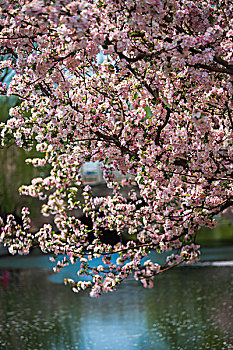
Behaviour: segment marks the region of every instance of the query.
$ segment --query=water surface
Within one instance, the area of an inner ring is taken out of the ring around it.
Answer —
[[[228,350],[233,349],[233,270],[232,261],[206,262],[195,267],[181,267],[158,276],[153,289],[144,289],[139,282],[127,282],[118,288],[116,292],[103,295],[98,299],[91,299],[87,293],[75,294],[68,287],[61,284],[51,282],[51,272],[48,268],[47,256],[25,257],[20,269],[19,257],[0,258],[1,279],[0,298],[0,349],[45,350],[98,350],[107,349],[112,350],[119,349],[188,350],[195,349]],[[209,250],[209,256],[217,253]]]

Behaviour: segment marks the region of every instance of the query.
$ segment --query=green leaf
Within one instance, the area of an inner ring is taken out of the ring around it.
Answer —
[[[149,106],[147,105],[144,109],[146,112],[146,117],[145,117],[140,121],[144,121],[147,120],[152,117],[152,112]]]

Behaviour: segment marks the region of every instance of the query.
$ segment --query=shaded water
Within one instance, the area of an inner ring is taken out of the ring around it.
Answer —
[[[232,261],[226,262],[205,263],[196,267],[182,267],[158,276],[153,289],[144,289],[140,283],[134,282],[127,282],[119,288],[116,292],[104,295],[97,299],[91,299],[87,293],[75,294],[67,287],[61,284],[55,284],[48,280],[52,273],[48,269],[47,256],[39,257],[25,257],[23,264],[24,268],[17,269],[19,258],[10,257],[0,259],[1,273],[2,278],[0,292],[0,349],[55,350],[72,350],[127,349],[186,350],[198,349],[225,350],[233,349],[233,270]],[[34,268],[37,266],[45,267],[43,269]]]

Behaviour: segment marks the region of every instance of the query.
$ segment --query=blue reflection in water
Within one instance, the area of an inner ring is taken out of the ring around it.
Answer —
[[[98,299],[91,299],[86,292],[78,294],[72,293],[69,288],[61,284],[53,284],[48,280],[54,277],[48,269],[52,265],[48,260],[48,256],[29,257],[9,257],[0,259],[1,286],[0,291],[0,349],[45,350],[81,350],[118,349],[193,350],[229,350],[233,348],[232,318],[233,304],[233,270],[231,261],[220,262],[204,263],[195,267],[187,267],[179,268],[158,276],[154,289],[144,289],[139,282],[128,282],[124,284],[115,292],[104,295]],[[208,257],[226,259],[232,258],[233,247],[227,247],[220,251],[206,250],[207,255],[201,256],[205,261]],[[60,280],[64,277],[58,274]],[[75,269],[71,274],[75,274]]]

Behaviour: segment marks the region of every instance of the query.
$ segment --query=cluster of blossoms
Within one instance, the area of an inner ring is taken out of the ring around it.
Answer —
[[[30,216],[29,218],[30,213],[27,208],[22,208],[22,225],[17,224],[13,215],[8,215],[5,225],[3,221],[0,217],[0,242],[4,242],[8,247],[11,254],[15,254],[17,253],[21,255],[25,254],[29,254],[31,246],[33,245],[33,238],[34,240],[33,234],[31,234],[29,230],[30,228]]]
[[[151,286],[155,275],[183,262],[189,263],[197,260],[199,254],[196,236],[200,226],[214,227],[216,215],[231,207],[233,203],[233,103],[233,6],[231,0],[186,1],[182,0],[91,0],[65,1],[27,0],[22,1],[2,0],[0,7],[0,49],[3,62],[0,68],[10,67],[15,73],[10,84],[0,88],[9,96],[14,95],[20,97],[20,104],[10,110],[10,119],[1,125],[1,146],[7,146],[13,137],[19,147],[29,149],[34,144],[42,156],[27,161],[34,166],[50,165],[51,171],[48,177],[34,179],[29,186],[22,186],[21,193],[45,200],[41,213],[54,218],[54,226],[46,224],[34,235],[30,234],[29,221],[24,218],[25,225],[21,230],[10,216],[7,224],[1,223],[1,242],[8,245],[11,251],[28,252],[29,245],[37,242],[43,251],[56,255],[64,254],[68,259],[59,263],[58,270],[67,264],[81,260],[80,274],[88,275],[91,280],[85,283],[68,280],[74,291],[90,288],[92,297],[114,289],[131,274],[146,286]],[[103,163],[104,178],[112,194],[105,197],[94,196],[90,187],[84,187],[79,168],[87,161]],[[172,252],[166,264],[161,266],[144,259],[152,249],[158,252]],[[103,238],[103,232],[117,232],[118,242],[113,244]],[[81,210],[92,222],[91,226],[76,217],[74,210]],[[127,176],[121,183],[114,180],[113,169]],[[99,268],[92,267],[91,260],[102,258]]]

